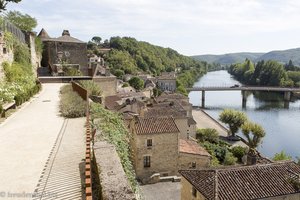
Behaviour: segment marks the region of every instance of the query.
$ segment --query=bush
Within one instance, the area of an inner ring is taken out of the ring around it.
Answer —
[[[292,158],[292,157],[284,152],[285,151],[281,151],[281,152],[275,154],[273,158],[274,161],[291,160]]]
[[[238,146],[234,146],[234,147],[230,149],[230,150],[234,157],[235,156],[238,160],[238,162],[242,162],[242,159],[243,157],[246,153],[247,149],[246,147]]]
[[[144,81],[138,77],[133,77],[128,81],[131,86],[137,90],[140,90],[144,88]]]
[[[196,133],[196,139],[200,140],[201,142],[208,141],[208,142],[217,144],[219,141],[219,136],[216,130],[217,129],[208,128],[204,128],[206,129],[198,129]]]
[[[69,118],[73,118],[86,116],[85,115],[86,111],[86,101],[85,101],[75,92],[73,90],[71,86],[72,85],[66,85],[62,87],[60,91],[60,103],[59,108],[62,116]]]
[[[79,83],[82,87],[88,91],[88,95],[91,96],[100,96],[102,95],[102,91],[99,85],[93,81],[91,80],[87,80],[85,81],[79,81]]]
[[[223,164],[226,165],[234,165],[236,163],[237,159],[235,156],[234,158],[234,156],[230,151],[226,151],[226,154],[225,155]]]

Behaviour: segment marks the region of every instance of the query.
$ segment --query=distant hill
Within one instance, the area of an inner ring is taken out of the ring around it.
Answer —
[[[218,63],[224,65],[229,65],[235,63],[239,63],[244,62],[246,58],[250,59],[251,60],[255,60],[261,56],[265,54],[263,53],[257,53],[244,52],[240,53],[232,53],[220,55],[212,55],[208,54],[204,55],[199,55],[193,56],[191,57],[197,60],[205,61],[209,63]]]
[[[240,63],[244,61],[247,58],[255,62],[262,60],[275,60],[279,62],[286,63],[288,63],[291,59],[295,65],[300,65],[300,48],[294,48],[296,49],[291,49],[279,51],[273,51],[266,53],[252,53],[248,52],[238,53],[234,53],[219,55],[200,55],[192,56],[193,59],[205,61],[209,63],[218,63],[222,65],[229,65],[235,63]]]

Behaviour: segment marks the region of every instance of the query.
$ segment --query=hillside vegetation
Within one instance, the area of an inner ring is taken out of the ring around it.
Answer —
[[[291,60],[295,65],[300,66],[300,48],[294,48],[296,49],[291,49],[279,51],[273,51],[266,53],[233,53],[221,55],[200,55],[192,56],[194,59],[208,62],[209,63],[218,63],[222,65],[228,65],[236,63],[240,63],[247,59],[251,60],[253,62],[257,62],[263,60],[267,61],[270,60],[274,60],[278,62],[286,64],[287,63]]]
[[[157,76],[161,74],[161,72],[167,72],[176,71],[178,76],[177,81],[177,86],[179,91],[186,94],[185,87],[189,87],[193,85],[194,82],[208,70],[214,68],[215,66],[211,64],[207,64],[207,62],[197,61],[187,56],[182,55],[170,48],[165,48],[141,41],[137,41],[136,39],[128,37],[113,37],[109,40],[102,44],[98,41],[96,42],[90,41],[88,45],[89,51],[97,54],[99,51],[97,46],[103,47],[103,46],[112,48],[112,50],[104,57],[109,66],[112,73],[120,78],[125,74],[136,74],[140,72],[148,73]],[[98,39],[101,37],[93,37]]]

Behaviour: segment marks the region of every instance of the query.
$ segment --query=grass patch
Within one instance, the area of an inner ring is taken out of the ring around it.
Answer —
[[[112,144],[114,144],[117,152],[120,158],[123,168],[131,186],[132,190],[135,192],[136,196],[140,196],[139,193],[139,189],[138,184],[135,178],[135,172],[131,161],[131,157],[130,153],[131,151],[129,143],[130,139],[130,134],[125,126],[120,114],[109,111],[105,109],[102,105],[93,103],[91,105],[91,116],[94,123],[93,125],[98,129],[101,130],[102,136]]]
[[[86,112],[86,101],[85,101],[75,92],[73,90],[71,85],[64,85],[60,90],[60,104],[59,106],[60,112],[63,117],[70,118],[84,117]]]

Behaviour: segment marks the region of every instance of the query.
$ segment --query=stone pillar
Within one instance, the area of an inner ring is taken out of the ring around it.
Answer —
[[[205,106],[205,90],[202,90],[202,102],[201,107],[204,108]]]
[[[291,97],[291,92],[289,91],[285,91],[284,94],[284,101],[290,101]]]
[[[241,90],[242,96],[242,108],[246,108],[247,98],[246,91],[245,90]]]

